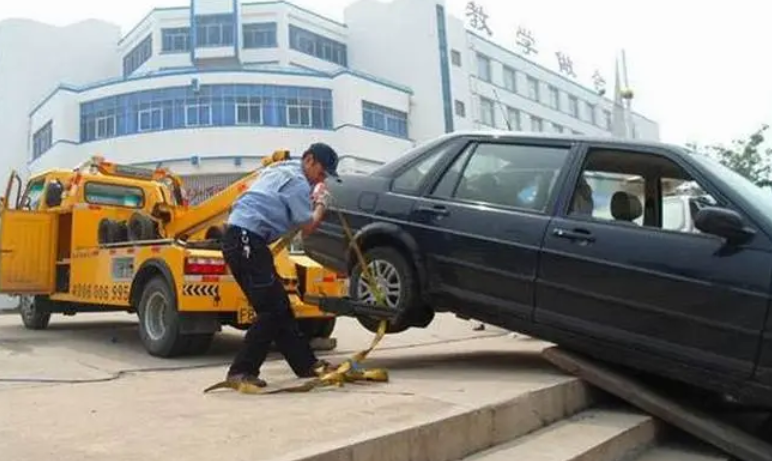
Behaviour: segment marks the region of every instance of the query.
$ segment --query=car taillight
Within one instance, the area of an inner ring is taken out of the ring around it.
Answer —
[[[185,266],[184,270],[186,274],[207,275],[223,275],[226,271],[226,265],[224,259],[212,258],[187,258],[185,262]]]

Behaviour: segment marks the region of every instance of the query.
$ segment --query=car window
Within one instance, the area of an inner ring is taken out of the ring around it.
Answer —
[[[45,180],[41,179],[30,184],[20,203],[22,208],[31,210],[35,210],[39,209],[41,200],[45,185]]]
[[[411,165],[407,170],[403,172],[392,182],[392,191],[411,194],[417,192],[423,181],[439,159],[446,153],[446,149],[439,149],[434,151],[424,158]]]
[[[454,161],[434,188],[432,195],[439,198],[452,199],[516,208],[543,211],[554,191],[556,180],[568,157],[569,148],[499,143],[481,143],[470,147]]]
[[[653,154],[596,149],[589,152],[573,194],[569,209],[569,215],[590,217],[594,219],[674,231],[700,233],[694,226],[694,217],[702,206],[719,204],[682,167],[665,157]]]
[[[87,203],[101,205],[110,205],[127,207],[132,208],[141,208],[144,204],[144,194],[142,189],[134,187],[110,184],[87,182],[85,185],[84,192]]]

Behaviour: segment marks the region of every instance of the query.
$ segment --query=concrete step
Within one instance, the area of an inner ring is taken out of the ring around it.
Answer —
[[[503,461],[518,460],[541,461],[617,461],[635,455],[655,442],[659,432],[659,425],[654,418],[623,407],[617,408],[592,408],[508,443],[497,446],[464,459],[464,461]]]
[[[652,447],[644,452],[639,456],[631,461],[731,461],[732,459],[729,455],[725,454],[720,451],[694,439],[687,441],[669,442],[665,442]]]

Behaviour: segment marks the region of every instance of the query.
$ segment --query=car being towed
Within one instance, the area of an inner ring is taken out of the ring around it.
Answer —
[[[607,138],[496,132],[458,132],[439,137],[364,175],[346,175],[328,185],[335,198],[334,207],[342,210],[388,298],[388,305],[400,313],[388,330],[393,333],[430,324],[435,312],[446,311],[540,338],[611,362],[615,362],[772,407],[772,318],[769,314],[772,279],[772,195],[709,158],[677,146]],[[350,275],[350,298],[373,302],[335,212],[329,213],[320,229],[304,241],[305,252],[318,262]],[[669,212],[672,200],[680,200],[690,213]],[[373,331],[377,322],[361,317],[360,322]],[[685,187],[693,198],[682,198]]]

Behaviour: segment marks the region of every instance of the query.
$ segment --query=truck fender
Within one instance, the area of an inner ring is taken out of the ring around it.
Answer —
[[[177,287],[172,272],[167,264],[164,260],[156,258],[146,260],[136,273],[130,291],[130,303],[134,310],[140,301],[144,285],[156,275],[161,275],[170,286],[174,305],[178,307]],[[217,315],[210,313],[191,313],[178,311],[179,325],[181,334],[199,334],[214,333],[221,330],[221,325]]]
[[[145,261],[137,271],[133,279],[131,287],[129,300],[132,308],[135,308],[140,301],[142,295],[142,291],[145,284],[156,275],[160,274],[165,280],[171,289],[173,300],[176,306],[178,302],[175,281],[171,271],[164,260],[156,258],[152,258]]]
[[[428,288],[428,277],[426,266],[425,259],[414,238],[397,224],[378,222],[366,225],[357,231],[354,235],[354,240],[360,247],[364,253],[370,248],[382,245],[390,245],[403,252],[409,261],[413,262],[419,279],[419,283],[422,289]],[[346,258],[347,267],[350,269],[359,262],[351,244],[347,249]]]

